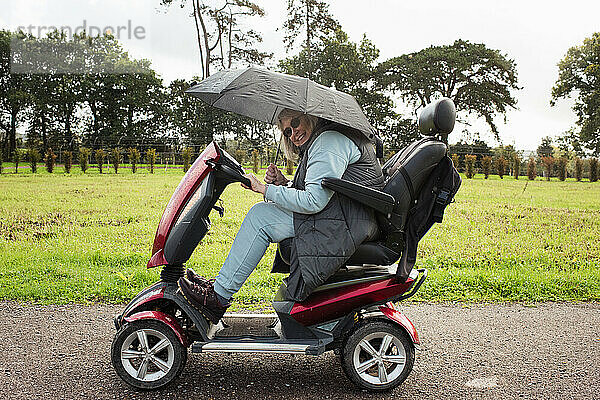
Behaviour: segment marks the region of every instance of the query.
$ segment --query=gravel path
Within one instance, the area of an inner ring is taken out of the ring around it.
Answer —
[[[112,316],[121,310],[121,306],[94,305],[46,306],[0,302],[0,375],[0,399],[184,399],[189,398],[206,399],[321,398],[350,399],[356,398],[433,399],[499,399],[514,398],[557,399],[600,399],[600,303],[570,304],[543,303],[532,307],[520,305],[447,305],[425,304],[403,306],[403,311],[416,325],[423,343],[422,350],[418,352],[414,370],[405,383],[390,393],[374,395],[355,389],[343,374],[337,357],[329,353],[320,357],[259,355],[191,355],[181,378],[167,389],[150,393],[136,392],[120,381],[110,366],[109,351],[114,331]]]

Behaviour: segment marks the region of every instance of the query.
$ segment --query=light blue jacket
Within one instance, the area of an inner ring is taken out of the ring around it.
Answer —
[[[341,178],[348,166],[359,160],[361,154],[355,143],[344,135],[336,131],[325,131],[314,141],[308,150],[308,159],[305,183],[305,190],[299,190],[285,186],[267,185],[264,197],[266,201],[271,201],[283,208],[292,212],[307,214],[314,214],[324,209],[333,195],[333,191],[326,189],[321,186],[322,179],[328,177]]]

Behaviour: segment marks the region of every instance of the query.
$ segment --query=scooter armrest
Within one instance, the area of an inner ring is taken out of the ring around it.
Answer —
[[[344,195],[383,214],[389,214],[392,212],[395,202],[394,198],[389,194],[355,183],[341,179],[335,178],[324,178],[321,184],[323,187]]]

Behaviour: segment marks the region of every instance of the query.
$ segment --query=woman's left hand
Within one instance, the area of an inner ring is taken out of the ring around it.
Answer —
[[[243,184],[241,184],[243,188],[249,189],[257,193],[263,194],[264,195],[265,193],[266,185],[262,183],[252,174],[244,174],[243,176],[249,179],[251,183],[251,187],[249,187]]]

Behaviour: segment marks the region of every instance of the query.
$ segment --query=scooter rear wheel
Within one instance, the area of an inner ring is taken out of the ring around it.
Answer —
[[[138,389],[147,390],[157,389],[170,383],[181,374],[187,360],[187,350],[181,343],[172,330],[162,322],[154,320],[140,320],[123,326],[116,334],[111,347],[111,361],[119,377],[128,384]]]
[[[373,391],[383,391],[393,389],[402,383],[412,370],[415,356],[414,346],[406,333],[402,328],[381,320],[375,320],[361,325],[348,337],[343,346],[341,354],[341,359],[343,370],[351,381],[361,388]]]

